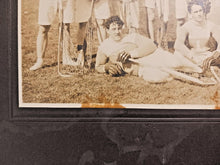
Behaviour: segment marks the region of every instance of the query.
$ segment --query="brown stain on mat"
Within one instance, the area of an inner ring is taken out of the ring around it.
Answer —
[[[88,96],[86,96],[87,100],[83,103],[82,104],[81,108],[114,108],[119,109],[119,108],[121,109],[126,108],[117,102],[110,103],[112,102],[110,101],[106,98],[104,94],[101,94],[98,98],[98,103],[94,103],[93,99]]]
[[[217,90],[214,95],[211,99],[215,102],[215,110],[220,110],[220,104],[219,106],[220,98],[219,93]]]

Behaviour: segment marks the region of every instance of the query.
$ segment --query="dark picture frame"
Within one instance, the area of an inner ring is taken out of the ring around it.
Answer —
[[[8,87],[9,98],[8,102],[10,115],[9,115],[11,120],[25,120],[30,121],[34,120],[41,121],[104,121],[102,120],[111,121],[122,121],[126,122],[135,121],[163,121],[161,122],[170,121],[174,122],[191,121],[198,121],[217,122],[219,121],[220,113],[217,106],[216,109],[209,110],[189,108],[185,109],[180,106],[180,109],[176,108],[144,108],[128,108],[126,109],[122,107],[112,108],[67,108],[57,107],[53,108],[39,107],[19,107],[19,97],[18,99],[19,94],[18,73],[19,73],[18,66],[18,41],[18,10],[18,6],[17,2],[10,0],[7,5],[8,5],[8,20],[7,24],[9,28],[7,37],[8,39],[8,76],[7,74],[9,80],[7,85]]]
[[[220,119],[220,112],[217,107],[209,110],[199,109],[156,109],[137,108],[133,109],[115,108],[71,108],[19,107],[18,74],[18,45],[17,8],[18,10],[17,0],[2,0],[0,3],[0,17],[2,17],[0,25],[0,35],[3,39],[0,45],[1,54],[0,77],[0,93],[1,97],[0,102],[0,142],[2,150],[0,153],[0,162],[5,165],[10,165],[15,164],[20,165],[38,164],[42,165],[67,164],[79,164],[80,160],[86,162],[86,155],[93,155],[93,163],[98,164],[103,164],[103,162],[117,162],[117,165],[136,165],[139,157],[142,154],[142,164],[150,163],[154,165],[165,164],[181,165],[196,164],[203,164],[218,165],[220,161],[219,155]],[[121,152],[124,149],[128,151]]]

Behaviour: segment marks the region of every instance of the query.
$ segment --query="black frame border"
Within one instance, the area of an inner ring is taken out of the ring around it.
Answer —
[[[6,57],[8,62],[8,85],[7,83],[8,91],[8,97],[9,117],[11,121],[57,121],[62,122],[66,121],[77,122],[98,122],[102,121],[115,122],[144,122],[142,121],[151,122],[220,122],[220,110],[209,110],[171,109],[109,109],[83,108],[85,109],[77,108],[19,108],[18,105],[18,34],[18,20],[17,16],[18,12],[18,0],[7,0],[7,9],[8,17],[7,15],[8,39],[8,46],[7,50],[8,56]]]

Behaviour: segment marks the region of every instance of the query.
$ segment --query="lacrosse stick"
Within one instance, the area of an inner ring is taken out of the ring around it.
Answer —
[[[97,32],[100,38],[101,42],[103,41],[103,40],[100,27],[99,26],[97,20],[94,15],[94,8],[95,0],[92,0],[91,6],[91,10],[90,17],[89,17],[86,29],[86,34],[87,32],[86,39],[88,40],[88,44],[87,51],[88,49],[87,63],[90,70],[91,68],[92,61],[93,49],[94,39],[93,35],[94,33],[94,29],[97,28]],[[95,26],[94,24],[95,22]]]
[[[203,61],[203,72],[205,72],[209,69],[214,76],[217,81],[220,82],[220,78],[219,77],[216,73],[214,68],[216,67],[215,64],[215,60],[217,60],[220,56],[219,51],[218,53],[217,51],[213,53],[211,57],[208,58]]]
[[[88,51],[87,62],[89,69],[91,68],[92,58],[93,45],[92,40],[93,42],[93,37],[94,25],[92,21],[93,21],[93,13],[95,0],[92,0],[91,5],[91,11],[90,16],[88,21],[86,30],[87,34],[86,37],[88,40],[88,45],[87,49]]]
[[[70,58],[69,56],[70,54],[74,54],[74,56],[76,56],[76,52],[74,52],[74,47],[73,42],[72,42],[69,34],[66,34],[67,33],[64,29],[63,16],[63,9],[62,0],[59,0],[58,2],[59,8],[58,7],[59,11],[58,9],[59,18],[58,37],[58,52],[57,56],[58,62],[58,74],[63,77],[70,77],[75,74],[74,73],[68,72],[64,74],[60,71],[61,64],[60,66],[61,61],[60,59],[62,54],[62,56],[66,55],[63,53],[67,53],[68,58]],[[65,52],[63,51],[65,48]],[[77,66],[77,62],[75,65]],[[64,36],[64,34],[65,35],[65,39]],[[68,43],[68,48],[67,46]],[[68,54],[67,52],[68,50]],[[64,33],[65,31],[65,34]]]
[[[63,45],[63,27],[64,29],[63,25],[64,27],[63,20],[63,13],[62,0],[60,0],[58,1],[59,7],[59,25],[58,32],[59,30],[58,34],[59,32],[58,41],[58,53],[57,57],[58,61],[58,74],[63,77],[70,77],[70,75],[67,75],[60,72],[60,57],[62,53]]]

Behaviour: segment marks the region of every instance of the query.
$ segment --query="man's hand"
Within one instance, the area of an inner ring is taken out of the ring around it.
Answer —
[[[120,53],[119,54],[117,61],[118,61],[122,63],[123,63],[127,62],[130,57],[131,59],[131,56],[128,52],[124,51]]]
[[[123,69],[122,68],[119,64],[115,63],[108,63],[106,64],[105,65],[105,69],[106,73],[110,74],[112,76],[118,76],[122,74],[123,73]]]

